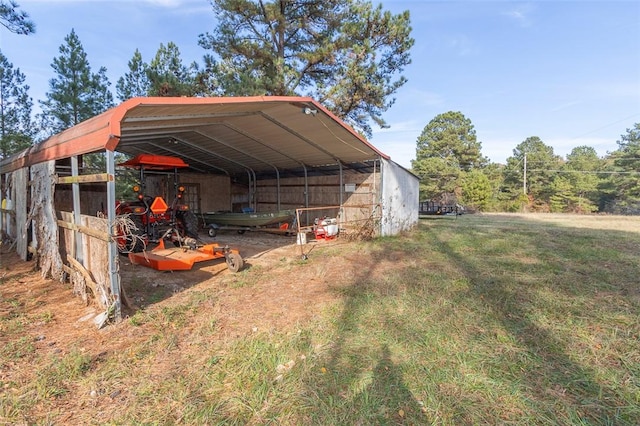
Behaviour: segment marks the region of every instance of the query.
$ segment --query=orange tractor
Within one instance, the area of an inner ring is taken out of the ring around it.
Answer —
[[[157,243],[164,239],[173,242],[175,246],[193,245],[198,237],[198,220],[196,216],[183,201],[184,188],[178,184],[178,169],[189,167],[181,158],[145,154],[141,154],[119,165],[138,169],[140,173],[140,184],[134,185],[132,189],[136,195],[136,200],[118,202],[116,206],[116,216],[128,215],[134,226],[130,226],[124,240],[118,241],[121,253],[134,252],[141,252],[150,243]],[[147,174],[162,172],[167,173],[173,171],[175,198],[169,207],[161,196],[150,197],[146,192]]]
[[[243,261],[238,251],[214,244],[199,245],[198,234],[198,218],[183,200],[184,187],[178,184],[178,169],[188,167],[187,163],[177,157],[144,154],[140,154],[135,157],[119,165],[140,170],[140,185],[134,185],[133,190],[136,194],[136,200],[119,202],[116,207],[116,214],[121,217],[128,217],[129,220],[121,221],[119,227],[118,246],[120,253],[127,254],[132,263],[145,265],[158,270],[180,270],[191,269],[193,263],[224,257],[230,270],[235,273],[243,267]],[[160,196],[153,197],[146,194],[145,190],[148,173],[166,173],[173,172],[175,197],[170,206]],[[150,243],[158,243],[152,251],[144,251]],[[171,249],[165,248],[165,241],[172,242],[175,248]]]

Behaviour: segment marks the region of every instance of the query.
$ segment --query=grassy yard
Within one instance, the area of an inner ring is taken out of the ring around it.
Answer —
[[[283,278],[305,277],[311,269],[315,280],[322,279],[322,271],[337,270],[325,284],[336,297],[322,306],[321,314],[291,327],[246,333],[221,339],[213,338],[219,325],[218,292],[194,287],[177,302],[164,303],[142,310],[117,327],[122,338],[98,354],[70,345],[58,355],[45,355],[35,350],[28,324],[50,320],[28,314],[20,300],[0,300],[0,424],[186,424],[371,425],[375,424],[442,425],[512,424],[523,425],[640,425],[640,218],[569,216],[469,215],[421,219],[417,230],[404,236],[323,246],[311,252],[308,261],[283,262]],[[259,292],[265,276],[257,267],[221,283],[229,287],[240,286]],[[10,376],[10,370],[25,363],[33,366],[29,374]],[[0,284],[0,294],[15,281],[4,279]]]

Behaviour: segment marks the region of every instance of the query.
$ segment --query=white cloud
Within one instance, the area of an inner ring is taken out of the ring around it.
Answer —
[[[506,16],[511,18],[517,22],[520,26],[524,28],[529,27],[533,25],[533,21],[530,17],[535,9],[531,3],[524,3],[522,4],[517,4],[514,8],[503,13]]]
[[[557,112],[580,104],[582,102],[577,100],[576,100],[574,101],[569,101],[551,108],[549,111],[552,112]]]
[[[478,51],[478,50],[474,42],[470,38],[465,35],[460,34],[451,37],[446,41],[447,48],[454,52],[459,56],[463,56],[463,57],[475,55]]]

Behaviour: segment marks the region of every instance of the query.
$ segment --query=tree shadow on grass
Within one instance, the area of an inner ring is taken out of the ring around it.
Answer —
[[[428,236],[437,242],[438,251],[446,256],[458,269],[468,281],[472,298],[479,299],[491,311],[492,315],[525,351],[527,359],[535,364],[535,368],[522,369],[519,377],[513,379],[520,382],[522,391],[527,396],[531,412],[539,415],[540,422],[545,419],[564,424],[571,424],[575,422],[593,422],[597,424],[634,424],[628,405],[611,383],[597,377],[596,371],[580,363],[571,355],[572,349],[560,335],[554,335],[553,330],[538,323],[533,317],[536,313],[535,290],[527,287],[536,284],[552,288],[560,298],[576,297],[580,291],[565,285],[561,262],[554,264],[553,256],[571,258],[561,242],[555,246],[556,252],[547,259],[552,270],[547,272],[548,276],[542,278],[543,283],[535,283],[535,270],[526,278],[509,275],[504,263],[489,256],[483,257],[481,266],[478,256],[467,256],[436,231],[431,231]],[[520,244],[531,248],[531,253],[535,253],[537,247],[552,238],[554,232],[564,232],[554,225],[546,224],[552,230],[548,235],[521,233]],[[487,269],[496,272],[491,277],[487,277]],[[502,235],[498,232],[490,238],[500,239]],[[549,277],[558,282],[557,288]],[[479,233],[477,238],[488,238]],[[519,232],[510,229],[502,232]],[[476,232],[469,227],[471,233]]]
[[[380,284],[374,281],[371,276],[379,260],[386,255],[384,251],[373,253],[373,258],[368,265],[364,265],[348,287],[342,289],[345,299],[341,315],[336,321],[336,326],[339,330],[336,338],[317,365],[324,365],[319,372],[314,372],[306,383],[307,392],[306,410],[310,424],[325,425],[342,425],[431,424],[424,412],[423,404],[417,400],[405,381],[402,361],[403,353],[393,353],[388,342],[393,342],[393,337],[385,334],[384,325],[379,328],[361,323],[362,317],[371,307],[371,301],[375,302],[375,294],[380,292]],[[363,341],[361,334],[366,326],[370,333]],[[380,322],[385,323],[384,312],[380,312]]]

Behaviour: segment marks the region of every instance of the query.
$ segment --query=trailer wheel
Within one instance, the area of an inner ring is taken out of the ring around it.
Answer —
[[[208,230],[208,235],[211,237],[215,237],[217,234],[217,232],[215,228],[211,227]]]
[[[242,257],[237,253],[231,252],[226,255],[226,261],[228,268],[231,272],[235,273],[241,270],[243,266],[243,261]]]

